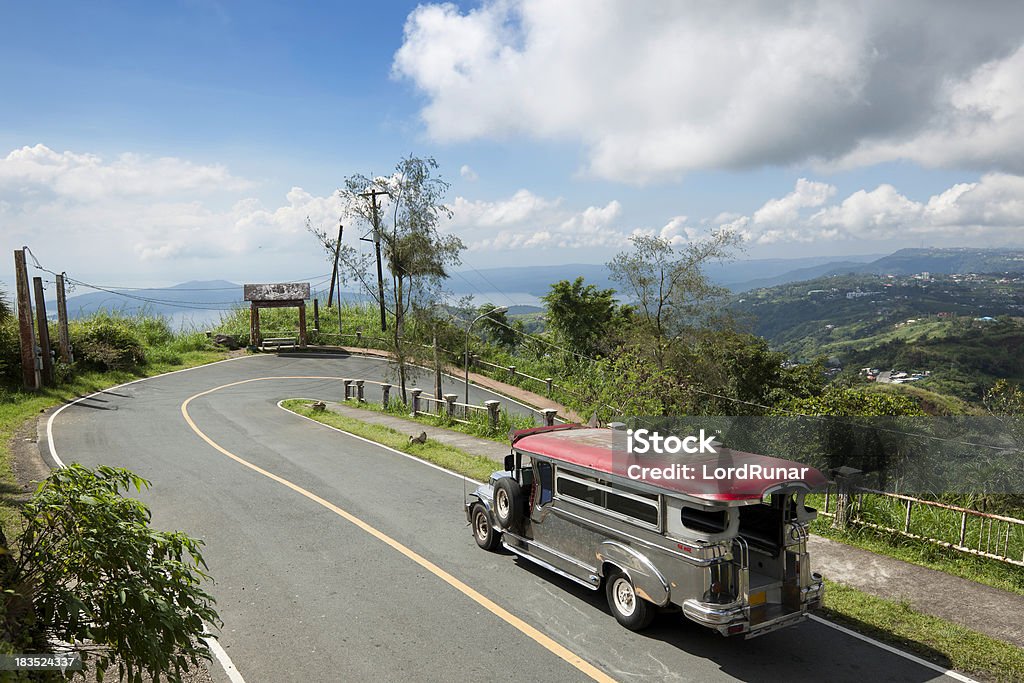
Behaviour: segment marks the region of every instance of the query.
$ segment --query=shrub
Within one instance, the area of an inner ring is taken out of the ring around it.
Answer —
[[[134,369],[145,362],[144,343],[131,319],[100,314],[89,319],[77,321],[71,328],[70,333],[77,363],[84,367],[101,371]]]
[[[200,637],[206,633],[206,623],[220,623],[210,595],[200,588],[200,581],[207,579],[199,542],[180,532],[160,532],[149,527],[150,512],[141,502],[121,496],[121,492],[150,486],[149,482],[124,469],[101,466],[93,470],[77,465],[53,472],[22,510],[24,528],[11,547],[17,552],[0,556],[15,560],[0,564],[0,583],[12,589],[0,597],[0,613],[22,613],[20,628],[12,629],[13,634],[31,637],[36,643],[66,641],[100,672],[116,661],[120,680],[138,680],[143,672],[155,680],[179,680],[188,665],[197,666],[199,658],[211,659],[208,647]]]
[[[20,381],[21,373],[20,340],[17,320],[12,316],[0,319],[0,381]]]

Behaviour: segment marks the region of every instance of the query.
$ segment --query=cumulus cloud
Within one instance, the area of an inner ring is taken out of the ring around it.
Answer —
[[[430,135],[443,142],[520,135],[582,142],[587,150],[589,171],[600,177],[636,182],[671,177],[691,169],[752,167],[806,162],[851,166],[907,158],[923,164],[1024,172],[1024,3],[998,1],[981,8],[969,3],[892,2],[832,3],[796,0],[788,3],[658,3],[521,0],[492,0],[464,12],[453,4],[422,4],[407,17],[403,44],[394,56],[393,75],[410,82],[428,98],[421,114]]]
[[[935,240],[972,235],[985,239],[985,243],[1019,243],[1024,237],[1024,177],[1001,173],[989,173],[972,183],[959,183],[925,201],[914,201],[889,184],[881,184],[874,189],[855,191],[838,203],[826,204],[837,193],[833,186],[799,179],[793,192],[782,198],[770,200],[751,215],[733,218],[721,226],[737,231],[752,243],[801,242],[842,239],[888,239],[911,236],[927,237]]]
[[[470,182],[474,182],[478,180],[478,175],[470,166],[466,165],[462,165],[460,169],[460,176],[464,179]]]
[[[147,264],[150,269],[169,268],[168,278],[181,277],[172,266],[188,261],[206,263],[218,258],[236,256],[265,257],[302,250],[309,254],[310,244],[304,229],[307,216],[316,225],[333,225],[342,209],[338,196],[317,197],[299,187],[292,188],[277,206],[269,207],[247,194],[256,184],[234,176],[223,166],[198,164],[178,158],[154,158],[124,153],[108,160],[94,154],[69,151],[57,152],[41,144],[15,150],[0,159],[0,209],[16,243],[27,243],[70,270],[98,269],[126,272]]]
[[[616,246],[624,242],[626,234],[617,224],[622,208],[618,201],[612,200],[604,206],[591,206],[577,212],[564,208],[562,199],[546,199],[522,188],[507,199],[493,201],[473,200],[457,197],[452,205],[453,220],[446,228],[462,235],[471,251],[522,249],[545,247],[568,248],[582,248]]]

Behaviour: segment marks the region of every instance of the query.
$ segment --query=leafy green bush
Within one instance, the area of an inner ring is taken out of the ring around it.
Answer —
[[[20,340],[17,320],[12,316],[0,319],[0,381],[19,381],[21,374]]]
[[[139,501],[121,496],[121,492],[150,486],[149,482],[124,469],[101,466],[93,470],[77,465],[53,472],[22,511],[23,529],[11,547],[14,553],[0,553],[9,560],[0,564],[0,585],[8,587],[0,613],[20,615],[20,628],[10,629],[36,643],[65,641],[100,673],[116,662],[120,679],[134,680],[143,672],[155,680],[178,681],[188,665],[197,666],[199,658],[211,659],[208,647],[202,639],[208,623],[220,623],[211,598],[199,585],[208,578],[199,542],[180,532],[161,532],[150,528],[150,511]]]
[[[145,362],[144,339],[154,332],[145,324],[141,325],[129,318],[98,314],[92,318],[74,321],[69,332],[77,363],[84,367],[101,371],[134,369]],[[142,327],[146,337],[141,334],[138,327]]]

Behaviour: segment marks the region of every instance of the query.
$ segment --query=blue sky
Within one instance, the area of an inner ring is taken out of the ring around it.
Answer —
[[[999,246],[1024,244],[1024,149],[1024,15],[1016,2],[962,8],[955,3],[740,3],[723,8],[690,3],[508,2],[455,5],[388,3],[4,3],[0,9],[5,38],[0,43],[0,224],[7,252],[26,243],[46,266],[108,284],[166,284],[191,279],[282,280],[319,271],[320,254],[302,224],[335,225],[340,207],[332,193],[352,172],[387,174],[402,155],[435,156],[451,185],[452,229],[466,241],[465,263],[477,268],[509,264],[605,262],[641,231],[683,243],[717,229],[734,229],[747,237],[746,258],[881,253],[905,246]],[[10,282],[9,257],[0,264],[0,280]]]

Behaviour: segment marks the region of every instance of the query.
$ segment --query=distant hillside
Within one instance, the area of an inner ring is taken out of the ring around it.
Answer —
[[[937,274],[1024,272],[1024,249],[928,248],[930,249],[903,249],[865,265],[853,272],[880,274],[909,275],[928,271]]]
[[[68,316],[73,319],[90,315],[100,310],[117,311],[130,315],[142,312],[154,315],[169,315],[190,311],[212,311],[228,309],[242,304],[242,285],[222,280],[192,281],[165,288],[125,289],[106,291],[89,291],[79,294],[72,293],[67,300]],[[56,311],[56,302],[47,302],[47,310],[54,316]]]
[[[823,355],[848,366],[933,372],[923,385],[969,399],[978,399],[978,392],[997,378],[1023,379],[1020,358],[1024,358],[1024,274],[997,274],[908,276],[861,274],[838,275],[747,292],[734,297],[731,307],[738,320],[769,340],[772,347],[804,360]]]

